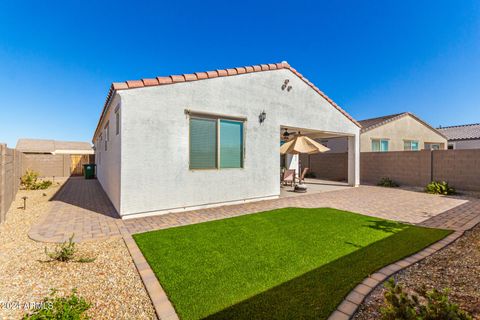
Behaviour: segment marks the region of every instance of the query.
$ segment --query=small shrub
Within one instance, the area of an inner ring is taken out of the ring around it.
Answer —
[[[316,176],[314,172],[308,172],[305,174],[305,178],[316,178]]]
[[[73,239],[74,235],[72,234],[73,235],[69,238],[68,242],[64,242],[58,246],[57,246],[53,252],[48,252],[47,248],[45,246],[45,253],[50,259],[63,262],[68,261],[73,259],[75,251],[76,251],[75,246],[75,242],[74,244]]]
[[[59,319],[66,320],[86,320],[91,318],[85,313],[92,305],[89,303],[82,297],[77,296],[76,290],[74,288],[69,296],[59,297],[55,296],[56,292],[57,291],[52,289],[50,295],[44,299],[41,308],[37,309],[21,318],[27,320]]]
[[[391,179],[387,177],[383,177],[377,184],[378,186],[387,187],[399,187],[399,184],[394,181]]]
[[[44,181],[39,182],[37,186],[39,190],[40,189],[42,190],[46,189],[52,185],[52,181],[48,180],[44,180]]]
[[[462,310],[455,304],[450,302],[448,298],[448,290],[441,291],[434,289],[427,292],[424,288],[418,292],[420,296],[416,295],[408,295],[400,284],[395,283],[391,278],[386,284],[387,290],[384,295],[386,306],[381,308],[382,319],[385,320],[473,320],[469,314]]]
[[[64,242],[56,247],[53,252],[49,252],[45,246],[45,254],[53,261],[57,261],[66,262],[74,259],[76,251],[75,244],[73,241],[74,234],[72,234],[68,241]],[[76,260],[76,262],[87,263],[95,261],[96,258],[81,257]]]
[[[451,195],[456,193],[456,190],[447,183],[449,182],[441,181],[443,182],[433,181],[427,185],[425,189],[426,192],[432,194]]]
[[[52,185],[52,181],[46,180],[42,181],[38,181],[38,176],[40,175],[36,172],[32,170],[28,169],[25,174],[21,177],[21,185],[23,189],[28,190],[42,190],[46,189]]]
[[[21,185],[24,189],[28,190],[32,190],[35,185],[36,185],[38,178],[38,173],[32,170],[28,169],[25,173],[21,178]]]

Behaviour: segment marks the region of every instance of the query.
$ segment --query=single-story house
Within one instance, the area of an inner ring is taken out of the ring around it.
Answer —
[[[448,138],[448,149],[480,149],[480,122],[475,124],[458,125],[454,126],[442,127],[436,129]]]
[[[359,149],[360,125],[313,84],[286,62],[193,73],[113,83],[109,91],[92,140],[95,146],[98,180],[122,218],[145,216],[221,205],[276,198],[280,196],[280,146],[281,134],[285,129],[326,138],[344,136],[348,141],[348,183],[352,186],[359,185]]]
[[[444,133],[434,128],[424,121],[412,113],[407,112],[362,120],[358,121],[362,126],[360,138],[360,152],[367,152],[407,151],[429,150],[442,150],[447,148],[447,139]],[[347,141],[343,138],[318,140],[323,144],[330,148],[332,153],[336,153],[347,152]]]
[[[24,160],[22,164],[23,171],[30,169],[36,171],[43,177],[67,177],[71,175],[79,175],[83,174],[83,165],[94,161],[94,151],[92,145],[88,142],[63,141],[44,139],[18,139],[16,149],[24,153]]]
[[[29,139],[23,138],[18,140],[16,145],[16,149],[26,154],[76,154],[80,155],[87,154],[95,154],[91,144],[86,142],[63,141],[44,139]]]

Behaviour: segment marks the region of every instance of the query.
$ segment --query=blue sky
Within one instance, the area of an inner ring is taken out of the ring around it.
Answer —
[[[1,1],[0,6],[0,140],[13,147],[19,137],[31,137],[90,141],[111,82],[264,63],[287,61],[327,94],[355,118],[360,119],[405,111],[413,112],[434,126],[480,122],[480,4],[479,0],[445,1],[357,1],[247,1],[235,2],[226,1],[113,1]]]

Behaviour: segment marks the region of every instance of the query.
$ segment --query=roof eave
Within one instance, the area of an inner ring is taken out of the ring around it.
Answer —
[[[171,75],[171,76],[137,80],[131,80],[123,82],[115,82],[111,85],[94,134],[92,140],[93,144],[97,135],[109,106],[113,97],[117,91],[155,86],[202,80],[220,77],[231,76],[257,72],[277,70],[280,69],[288,69],[326,100],[359,128],[362,128],[361,124],[358,122],[311,82],[286,62],[280,62],[282,63],[265,64],[225,69],[203,72],[199,72],[191,74]]]
[[[433,131],[447,140],[449,139],[442,133],[421,119],[419,118],[414,114],[410,112],[404,112],[394,117],[387,119],[386,120],[368,127],[366,127],[362,128],[361,133],[364,133],[387,124],[388,123],[395,121],[406,116],[410,116]]]

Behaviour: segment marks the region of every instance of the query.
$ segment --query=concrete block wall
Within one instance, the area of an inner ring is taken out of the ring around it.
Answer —
[[[301,155],[300,157],[302,168],[309,167],[309,172],[316,174],[316,178],[337,181],[346,181],[348,173],[348,153],[326,153],[325,154]]]
[[[6,220],[6,215],[15,197],[20,185],[20,178],[22,174],[22,164],[24,159],[22,153],[13,149],[7,148],[6,144],[0,144],[0,224]]]
[[[24,173],[28,169],[38,172],[40,177],[66,177],[70,176],[70,172],[71,158],[69,154],[61,154],[57,155],[47,154],[25,154],[25,160],[22,169]]]
[[[361,152],[360,157],[360,167],[361,183],[370,184],[376,184],[384,177],[388,177],[402,185],[423,187],[431,181],[448,181],[451,185],[460,190],[473,191],[480,191],[480,149],[472,149],[470,150],[443,150],[431,151],[427,150],[417,151],[379,152]],[[345,180],[347,176],[347,170],[345,166],[347,159],[347,153],[331,154],[326,153],[310,156],[311,171],[315,173],[317,178],[331,180]],[[308,160],[307,155],[301,155],[303,166],[307,166]]]
[[[450,184],[458,189],[467,190],[480,191],[480,149],[466,149],[464,150],[448,150],[448,152],[433,152],[433,176],[435,180],[444,181],[448,181]]]
[[[360,171],[362,183],[377,184],[382,178],[387,177],[403,185],[418,186],[424,186],[431,181],[431,151],[400,151],[396,152],[367,152],[361,153]]]

